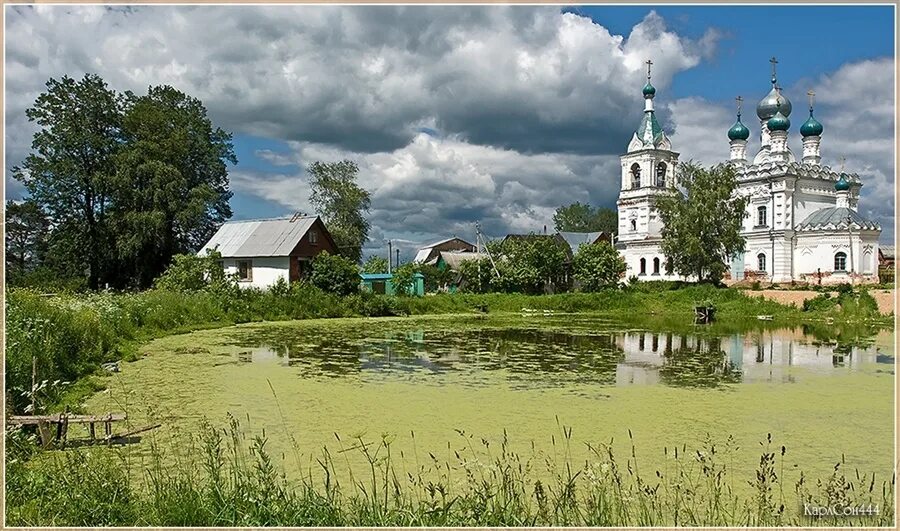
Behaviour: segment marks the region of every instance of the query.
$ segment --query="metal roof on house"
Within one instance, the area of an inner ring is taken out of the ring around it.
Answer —
[[[457,240],[471,247],[475,247],[474,245],[458,237],[454,236],[455,237],[448,238],[435,242],[429,244],[419,248],[413,260],[416,263],[422,263],[426,261],[433,251],[434,247]]]
[[[880,230],[880,226],[876,223],[865,218],[856,211],[846,207],[827,207],[815,211],[795,228],[799,231],[804,231],[821,229],[842,230],[848,229],[848,217],[849,219],[851,228],[866,230]]]
[[[473,260],[487,257],[487,253],[469,252],[452,252],[442,251],[439,256],[447,265],[452,270],[458,270],[461,263],[469,260]]]
[[[891,259],[895,258],[895,246],[879,246],[879,250],[883,257]]]
[[[208,250],[216,249],[224,257],[271,257],[288,256],[311,227],[318,216],[308,216],[306,217],[291,217],[257,220],[233,221],[224,223],[206,245],[200,250],[200,254],[204,254]]]
[[[568,243],[571,248],[573,253],[577,251],[578,247],[582,244],[594,244],[601,236],[605,236],[605,232],[566,232],[560,231],[558,234]]]

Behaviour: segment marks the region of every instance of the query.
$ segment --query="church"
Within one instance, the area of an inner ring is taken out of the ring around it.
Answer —
[[[746,239],[745,252],[732,258],[725,281],[750,279],[776,283],[802,282],[815,284],[868,283],[878,281],[878,241],[881,229],[877,223],[861,216],[857,210],[861,181],[857,174],[834,170],[821,164],[820,145],[824,127],[813,115],[813,92],[809,93],[809,116],[799,129],[802,140],[802,153],[799,160],[789,147],[792,105],[776,82],[776,61],[772,58],[771,89],[755,108],[759,123],[760,149],[752,158],[748,158],[747,145],[751,130],[741,122],[740,97],[736,123],[726,132],[730,154],[726,162],[736,169],[738,184],[735,192],[749,198],[741,234]],[[644,115],[621,160],[621,186],[617,203],[619,235],[617,246],[627,265],[626,278],[636,277],[640,280],[685,280],[672,270],[661,250],[662,223],[655,205],[658,198],[677,186],[678,154],[657,119],[652,105],[656,92],[650,81],[651,61],[647,61],[647,82],[642,91],[645,102]]]

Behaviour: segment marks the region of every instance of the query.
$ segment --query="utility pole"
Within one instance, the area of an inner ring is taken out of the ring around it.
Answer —
[[[388,245],[388,274],[392,274],[392,269],[391,265],[392,261],[392,242],[393,241],[389,240],[387,241]]]
[[[395,267],[399,268],[400,264],[399,259],[400,250],[399,249],[395,249],[396,258]]]

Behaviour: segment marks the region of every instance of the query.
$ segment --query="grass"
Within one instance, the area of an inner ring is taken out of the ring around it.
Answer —
[[[498,445],[459,430],[465,448],[446,460],[429,455],[395,456],[389,438],[344,440],[334,434],[342,450],[335,454],[326,450],[309,458],[297,481],[290,481],[268,453],[265,432],[247,440],[233,417],[226,429],[208,427],[188,443],[190,459],[166,454],[155,443],[150,457],[138,462],[115,449],[98,448],[70,450],[49,456],[41,467],[26,467],[13,457],[7,488],[7,524],[15,526],[603,526],[889,526],[893,525],[895,478],[845,472],[839,461],[829,476],[812,481],[804,476],[792,486],[781,483],[786,447],[773,442],[771,434],[760,442],[760,459],[753,478],[736,477],[729,462],[736,447],[731,437],[720,442],[708,437],[699,448],[665,447],[665,466],[646,471],[633,445],[624,460],[613,452],[611,443],[587,444],[591,457],[580,464],[571,460],[572,429],[558,424],[557,458],[537,453],[527,456],[513,452],[505,434]],[[344,482],[336,480],[346,452],[362,453],[368,466]],[[804,517],[803,506],[849,508],[858,512],[855,516]],[[407,458],[417,462],[413,473],[394,466]],[[14,456],[26,443],[18,433],[11,452]],[[739,492],[733,484],[746,481],[753,489]],[[141,480],[134,480],[134,468],[138,468]]]

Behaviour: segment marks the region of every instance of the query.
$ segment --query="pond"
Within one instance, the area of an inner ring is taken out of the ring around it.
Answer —
[[[366,465],[358,452],[340,452],[358,442],[390,438],[396,466],[418,468],[424,456],[450,460],[458,451],[491,453],[491,442],[507,436],[511,449],[523,455],[583,462],[591,456],[587,444],[610,443],[624,462],[633,449],[645,470],[662,469],[673,447],[699,448],[707,435],[721,444],[730,436],[737,448],[732,465],[740,478],[750,480],[768,434],[776,447],[786,446],[784,480],[795,481],[802,469],[809,478],[827,477],[841,458],[847,468],[890,478],[893,468],[893,408],[895,360],[891,335],[856,335],[836,341],[804,328],[750,328],[738,332],[715,326],[669,326],[641,325],[583,315],[532,315],[518,316],[466,316],[384,319],[318,320],[245,325],[163,338],[144,347],[145,357],[106,377],[108,389],[89,399],[88,412],[127,411],[134,426],[157,421],[165,426],[152,436],[177,448],[181,436],[198,430],[201,418],[225,427],[228,413],[239,420],[246,435],[265,432],[270,450],[290,472],[310,465],[326,446],[350,468]]]

